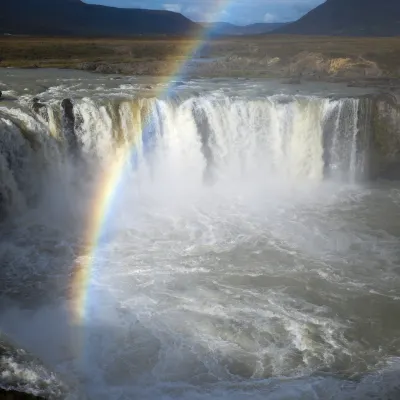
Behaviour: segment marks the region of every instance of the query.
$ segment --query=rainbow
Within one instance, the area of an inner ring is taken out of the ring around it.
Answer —
[[[72,277],[70,300],[71,321],[74,326],[84,326],[90,293],[90,285],[93,272],[94,263],[96,259],[96,252],[100,247],[100,240],[104,232],[107,220],[115,198],[118,191],[118,187],[122,180],[124,169],[130,156],[135,153],[138,143],[140,143],[147,127],[143,126],[136,138],[130,149],[126,149],[118,158],[107,170],[96,185],[97,189],[93,196],[92,210],[87,221],[84,236],[84,248],[77,258]],[[172,66],[172,70],[159,87],[163,88],[154,94],[157,98],[166,93],[173,87],[173,83],[182,75],[185,67],[195,54],[208,39],[210,33],[210,29],[203,29],[198,37],[190,40],[193,41],[186,50],[186,56],[183,60]],[[208,15],[215,19],[228,5],[232,0],[213,0]]]

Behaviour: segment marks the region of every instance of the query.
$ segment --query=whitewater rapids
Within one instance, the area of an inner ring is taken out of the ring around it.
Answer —
[[[366,182],[369,149],[360,116],[360,100],[354,95],[333,96],[329,90],[290,94],[277,86],[263,92],[260,82],[221,81],[218,89],[201,80],[188,83],[160,98],[140,94],[148,84],[137,81],[111,81],[106,76],[72,75],[54,82],[37,72],[35,86],[25,91],[22,72],[4,72],[9,82],[8,100],[0,104],[0,184],[2,220],[1,229],[0,329],[56,370],[77,393],[93,399],[256,399],[386,400],[400,398],[400,219],[400,185],[393,182]],[[85,235],[99,183],[127,148],[132,150],[124,167],[95,254],[85,247]],[[83,320],[74,323],[70,310],[73,269],[81,265],[92,265]],[[61,99],[72,99],[73,116],[60,106]],[[43,105],[36,113],[32,108],[33,96]]]

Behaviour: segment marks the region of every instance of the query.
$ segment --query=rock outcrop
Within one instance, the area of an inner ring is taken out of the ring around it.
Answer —
[[[68,392],[68,388],[63,382],[38,359],[16,345],[8,338],[4,334],[0,333],[0,399],[15,400],[31,400],[40,399],[57,400],[66,399]]]
[[[0,387],[0,400],[46,400],[42,397],[38,397],[29,393],[21,392],[13,390],[9,390],[1,389]]]
[[[241,56],[231,55],[218,59],[205,61],[193,60],[184,65],[184,73],[189,77],[219,77],[236,76],[282,78],[286,80],[325,80],[333,78],[347,80],[374,79],[384,77],[385,73],[376,62],[359,57],[331,57],[318,53],[303,51],[285,60],[274,56]],[[139,61],[128,63],[116,63],[94,62],[77,64],[77,68],[82,70],[106,74],[115,74],[149,76],[165,76],[181,67],[179,63],[167,62],[160,60],[152,60],[148,61]]]
[[[77,156],[79,152],[79,141],[75,131],[75,117],[73,105],[71,99],[66,99],[62,100],[61,105],[63,112],[63,119],[62,117],[63,125],[63,131],[67,141],[70,151],[72,155]]]
[[[370,131],[369,167],[370,169],[369,174],[371,179],[380,178],[394,180],[400,180],[400,99],[397,95],[382,94],[368,100],[365,106],[367,120],[371,123],[364,128]]]

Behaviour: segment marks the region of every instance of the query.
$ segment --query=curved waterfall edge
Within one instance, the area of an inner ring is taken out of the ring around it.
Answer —
[[[357,98],[324,98],[276,95],[263,99],[249,99],[198,97],[182,100],[177,99],[163,100],[149,99],[119,100],[109,99],[100,103],[90,99],[54,101],[45,104],[34,98],[30,104],[15,108],[1,107],[0,112],[0,214],[2,220],[11,213],[33,207],[51,192],[58,193],[61,199],[72,188],[84,186],[129,148],[129,166],[145,179],[164,179],[167,173],[181,179],[202,182],[215,182],[219,179],[255,178],[262,179],[266,175],[278,175],[284,179],[334,180],[353,183],[373,179],[400,179],[400,107],[396,98],[385,95],[373,95]]]

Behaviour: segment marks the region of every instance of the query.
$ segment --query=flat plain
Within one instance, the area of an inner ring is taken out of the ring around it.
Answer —
[[[314,79],[338,78],[349,79],[400,78],[400,37],[389,38],[331,37],[279,35],[253,36],[215,38],[203,43],[198,38],[176,37],[142,37],[117,39],[101,38],[41,37],[7,36],[0,37],[0,67],[41,68],[72,68],[107,73],[165,76],[178,68],[191,55],[195,57],[187,65],[188,74],[203,76],[254,76]]]

